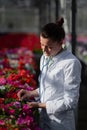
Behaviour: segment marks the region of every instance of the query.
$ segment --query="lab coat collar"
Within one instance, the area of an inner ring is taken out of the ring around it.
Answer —
[[[53,63],[52,63],[50,67],[49,65],[49,70],[53,70],[51,69],[55,67],[54,66],[57,64],[55,63],[62,61],[60,60],[64,60],[64,56],[65,58],[67,54],[68,56],[69,52],[68,53],[67,49],[63,49],[63,51],[52,58]]]
[[[57,60],[58,61],[62,59],[64,59],[65,55],[67,55],[66,51],[67,53],[67,49],[63,49],[62,52],[61,52],[53,57],[54,62]]]

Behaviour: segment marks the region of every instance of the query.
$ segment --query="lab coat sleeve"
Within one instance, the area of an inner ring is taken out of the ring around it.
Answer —
[[[46,109],[48,114],[53,114],[53,113],[55,114],[57,112],[61,112],[75,108],[78,102],[79,96],[79,89],[81,80],[80,76],[81,78],[81,65],[79,61],[77,60],[75,61],[73,61],[65,66],[66,67],[62,69],[64,69],[64,95],[63,97],[59,99],[55,99],[51,101],[51,100],[46,102]]]
[[[42,66],[42,62],[43,56],[42,54],[40,61],[40,71],[41,71]],[[39,86],[36,90],[39,96],[40,96],[40,89]],[[40,75],[42,74],[39,74],[38,79],[39,85],[40,83]],[[40,73],[41,73],[42,72],[40,72]]]

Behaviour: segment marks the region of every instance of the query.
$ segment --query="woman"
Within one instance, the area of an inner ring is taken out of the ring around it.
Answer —
[[[75,130],[75,115],[74,111],[76,108],[78,103],[79,95],[79,91],[81,79],[81,65],[78,59],[70,52],[65,49],[62,48],[62,45],[64,41],[65,35],[65,34],[64,30],[62,26],[64,21],[63,18],[60,19],[56,22],[58,23],[49,23],[44,26],[40,34],[40,41],[43,54],[40,61],[40,69],[41,73],[39,77],[40,85],[41,86],[37,89],[32,91],[26,91],[22,89],[18,94],[18,97],[22,100],[23,100],[30,97],[40,97],[40,102],[28,102],[29,107],[31,108],[36,107],[40,108],[40,125],[42,129],[43,130]]]

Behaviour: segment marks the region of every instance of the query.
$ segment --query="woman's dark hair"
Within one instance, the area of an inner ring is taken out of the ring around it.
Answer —
[[[54,41],[60,41],[64,39],[65,37],[65,32],[62,26],[64,22],[64,20],[65,19],[62,18],[58,19],[59,20],[55,23],[49,23],[44,26],[41,31],[41,36],[44,38],[48,38]]]

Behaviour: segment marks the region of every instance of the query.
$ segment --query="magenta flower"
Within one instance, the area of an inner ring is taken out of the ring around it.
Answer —
[[[16,124],[20,126],[24,125],[25,123],[24,122],[24,118],[22,118],[21,116],[16,120]]]
[[[14,115],[15,114],[15,110],[14,109],[10,109],[9,111],[9,115]]]
[[[23,111],[25,111],[29,109],[28,105],[27,104],[23,104],[23,108],[22,106]]]
[[[33,117],[27,116],[23,117],[21,116],[16,120],[16,124],[20,126],[23,126],[30,127],[30,125],[34,123],[33,121]]]
[[[21,106],[20,102],[16,101],[16,103],[15,101],[13,105],[17,108],[20,108]]]

